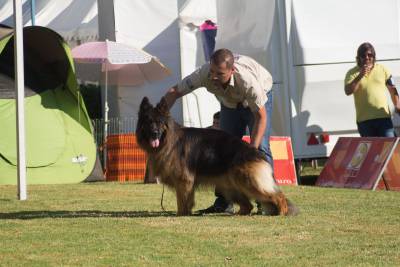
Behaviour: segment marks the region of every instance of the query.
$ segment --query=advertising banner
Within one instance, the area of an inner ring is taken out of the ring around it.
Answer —
[[[396,190],[400,190],[400,149],[398,145],[398,138],[393,138],[371,137],[366,138],[356,137],[341,137],[336,144],[316,183],[316,186],[354,188],[374,190],[377,189]]]

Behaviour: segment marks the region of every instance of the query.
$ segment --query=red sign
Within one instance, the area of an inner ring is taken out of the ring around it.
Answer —
[[[385,189],[389,190],[400,191],[400,138],[399,141],[392,154],[384,170],[383,176],[379,184],[378,185],[378,189]]]
[[[400,190],[400,182],[399,178],[400,168],[400,151],[397,138],[387,138],[377,137],[361,138],[341,137],[336,144],[316,183],[317,186],[355,188],[375,190],[376,188],[392,190]]]
[[[294,162],[294,157],[290,137],[286,137],[270,136],[270,146],[274,164],[274,175],[276,182],[280,185],[297,185],[297,179]],[[243,141],[250,142],[250,136],[243,136]]]

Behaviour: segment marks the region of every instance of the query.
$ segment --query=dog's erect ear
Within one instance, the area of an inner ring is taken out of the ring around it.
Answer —
[[[142,100],[142,101],[140,105],[140,110],[146,110],[153,107],[150,103],[148,98],[146,97],[145,96]]]
[[[169,108],[166,100],[165,97],[162,97],[160,101],[157,105],[156,107],[159,112],[164,115],[169,115]]]
[[[149,110],[153,108],[153,107],[150,103],[148,98],[146,97],[144,97],[140,105],[139,114],[139,118],[142,112],[143,113],[147,113],[148,111]]]

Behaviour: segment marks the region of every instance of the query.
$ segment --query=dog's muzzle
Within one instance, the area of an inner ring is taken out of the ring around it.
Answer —
[[[161,132],[158,130],[153,130],[150,136],[150,144],[152,148],[156,148],[159,147],[161,135]]]

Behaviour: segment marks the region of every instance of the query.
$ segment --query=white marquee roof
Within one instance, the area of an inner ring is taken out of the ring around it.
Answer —
[[[87,0],[83,1],[79,0],[35,0],[36,6],[36,10],[35,25],[40,26],[44,26],[52,29],[62,35],[67,42],[72,46],[81,43],[98,39],[98,33],[97,0]],[[0,23],[13,27],[13,0],[0,0]],[[32,24],[31,17],[30,0],[23,0],[23,13],[24,25],[28,26]]]

